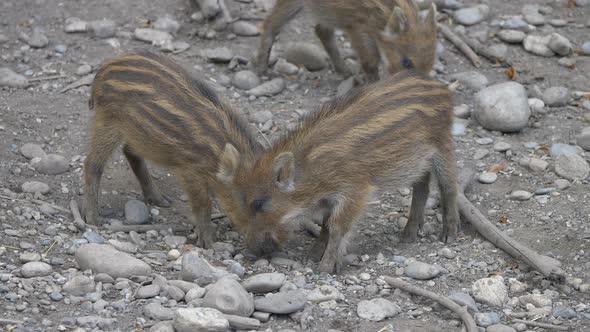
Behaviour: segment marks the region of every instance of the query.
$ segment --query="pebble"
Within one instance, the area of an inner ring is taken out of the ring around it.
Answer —
[[[460,9],[454,12],[454,17],[457,23],[468,26],[476,24],[481,22],[486,19],[490,15],[490,10],[487,5],[481,4],[483,5],[478,5],[466,8]]]
[[[554,158],[555,158],[562,154],[567,152],[572,153],[577,153],[577,147],[573,145],[559,143],[555,143],[551,145],[550,150],[550,156]]]
[[[232,26],[232,30],[236,35],[241,36],[256,36],[260,33],[257,27],[253,24],[247,21],[235,21]]]
[[[182,258],[180,275],[182,280],[193,282],[196,281],[201,287],[216,281],[222,277],[228,274],[226,271],[214,267],[205,260],[199,256],[199,254],[195,252],[184,253]]]
[[[232,51],[229,48],[225,47],[221,47],[219,48],[208,49],[205,51],[205,55],[208,60],[215,63],[227,63],[231,61],[233,59],[234,55]]]
[[[486,157],[489,153],[489,151],[485,149],[476,149],[476,150],[472,158],[475,160],[480,160]]]
[[[509,199],[517,201],[526,201],[530,199],[533,195],[533,194],[527,191],[521,190],[515,190],[517,191],[513,191],[509,196]]]
[[[446,247],[439,250],[438,255],[444,257],[448,259],[453,259],[456,257],[456,253],[452,250],[449,248]]]
[[[573,50],[571,42],[565,37],[557,33],[552,33],[550,36],[549,42],[548,43],[548,47],[554,52],[562,56],[569,55],[572,51]]]
[[[406,266],[404,270],[405,271],[405,275],[411,278],[419,280],[426,280],[431,279],[439,275],[442,271],[437,267],[423,262],[417,261],[413,261]]]
[[[455,117],[462,119],[468,119],[471,115],[471,111],[468,105],[466,104],[461,104],[461,105],[454,107],[453,112]]]
[[[555,171],[557,175],[571,181],[584,179],[588,177],[590,173],[590,167],[587,161],[582,157],[575,153],[570,152],[566,152],[561,154],[556,158],[555,167]]]
[[[565,306],[557,306],[553,309],[552,314],[552,316],[559,318],[568,319],[572,319],[577,317],[577,315],[576,311],[569,307]]]
[[[153,26],[154,29],[166,32],[171,34],[174,35],[180,30],[180,23],[175,19],[173,15],[169,14],[165,14],[157,19],[154,23]]]
[[[525,32],[517,30],[514,30],[507,29],[499,31],[497,35],[499,39],[507,43],[521,43],[524,39],[526,36]]]
[[[90,269],[95,273],[105,273],[114,278],[128,278],[132,276],[147,276],[151,274],[152,270],[150,266],[144,262],[128,254],[119,251],[109,245],[103,244],[85,244],[76,249],[75,258],[78,265],[82,270]]]
[[[23,156],[28,159],[38,158],[42,158],[46,156],[46,154],[40,145],[31,143],[28,143],[21,146],[20,151]]]
[[[134,32],[134,37],[138,40],[150,43],[153,45],[159,46],[165,44],[173,39],[172,35],[166,32],[154,29],[148,28],[137,28]]]
[[[221,312],[212,308],[178,308],[174,314],[173,326],[176,332],[224,332],[229,330],[229,322]]]
[[[285,60],[297,66],[303,66],[310,71],[316,71],[324,69],[327,65],[327,56],[324,49],[314,44],[308,43],[291,43],[287,48],[283,55]]]
[[[243,90],[249,90],[257,86],[261,83],[260,79],[257,74],[251,71],[247,70],[242,70],[244,71],[239,71],[235,73],[232,80],[232,84],[236,87]]]
[[[80,76],[83,76],[88,74],[92,71],[92,67],[88,64],[84,64],[80,66],[79,66],[76,71],[76,74]]]
[[[536,98],[529,98],[528,101],[529,106],[533,112],[542,113],[544,110],[545,104],[543,100]]]
[[[577,145],[587,151],[590,151],[590,127],[585,127],[584,129],[583,127],[581,134],[579,134],[576,138]]]
[[[149,208],[142,202],[138,200],[133,199],[126,202],[125,207],[125,224],[133,225],[137,225],[146,224],[150,221],[151,217],[149,212]]]
[[[79,275],[74,277],[70,280],[64,284],[63,288],[62,288],[65,293],[76,296],[83,296],[94,291],[95,287],[95,283],[94,280],[87,276]]]
[[[465,135],[466,131],[466,120],[455,118],[455,120],[453,122],[452,131],[452,135],[455,136],[461,136]]]
[[[49,39],[48,38],[43,32],[38,29],[34,29],[30,37],[27,38],[27,41],[28,45],[34,48],[42,48],[46,47],[49,43]]]
[[[475,91],[479,91],[487,86],[489,82],[486,76],[478,72],[473,71],[458,73],[450,75],[450,79],[459,81],[462,85],[471,90]]]
[[[151,319],[158,321],[167,320],[172,320],[174,317],[174,312],[172,309],[163,307],[160,303],[150,303],[145,305],[143,309],[144,315]]]
[[[575,58],[563,57],[559,59],[558,60],[558,64],[564,67],[572,69],[574,68],[576,64],[576,60]]]
[[[500,316],[495,312],[486,312],[484,313],[476,313],[474,316],[475,321],[477,325],[483,327],[487,327],[496,324],[500,322]]]
[[[255,275],[248,278],[242,282],[242,286],[249,292],[258,293],[264,293],[271,292],[280,288],[283,284],[285,280],[286,276],[282,273],[260,273],[262,274]]]
[[[247,94],[258,97],[263,96],[272,96],[280,93],[284,90],[286,86],[285,82],[282,78],[278,77],[273,79],[247,91]]]
[[[230,327],[238,331],[256,331],[260,328],[261,322],[257,319],[238,316],[225,314],[224,316],[229,322]]]
[[[49,298],[53,301],[56,302],[60,301],[65,297],[59,292],[52,292],[49,294]]]
[[[299,69],[299,67],[289,62],[282,58],[279,58],[274,67],[274,69],[278,72],[282,74],[290,75],[294,75],[298,73]]]
[[[97,20],[89,22],[87,26],[87,30],[91,32],[95,37],[103,39],[113,37],[115,34],[116,27],[116,23],[109,19],[103,19],[101,20]]]
[[[343,96],[353,89],[355,85],[355,80],[354,76],[352,76],[344,80],[338,85],[336,95],[339,96]]]
[[[85,32],[87,29],[87,22],[83,21],[76,17],[70,17],[65,20],[65,24],[64,31],[67,33],[74,33]]]
[[[511,149],[512,148],[511,144],[510,144],[506,142],[497,142],[493,147],[494,151],[501,152],[505,152]]]
[[[305,293],[299,290],[282,292],[267,295],[267,296],[255,300],[255,310],[275,314],[289,314],[303,309],[307,300],[307,297]]]
[[[523,45],[525,50],[533,54],[546,57],[550,57],[554,56],[554,52],[550,49],[548,45],[551,38],[551,36],[545,36],[527,35],[523,41]]]
[[[60,155],[54,154],[49,154],[39,160],[38,162],[34,163],[34,167],[41,173],[51,175],[56,175],[64,173],[69,170],[69,164],[66,158]]]
[[[327,285],[322,285],[315,288],[307,294],[307,300],[315,303],[319,303],[327,301],[339,301],[344,300],[344,296],[338,289],[333,286]]]
[[[45,183],[37,181],[30,181],[23,183],[21,186],[22,191],[26,193],[36,193],[45,194],[49,193],[51,189],[49,185]]]
[[[517,331],[513,328],[502,324],[496,324],[489,326],[486,328],[486,332],[515,332]]]
[[[163,321],[155,324],[149,329],[149,332],[175,332],[174,328],[173,323],[172,321]]]
[[[539,11],[539,7],[535,5],[525,5],[522,10],[522,11],[524,18],[529,24],[537,26],[545,24],[545,18]]]
[[[590,55],[590,41],[588,41],[583,43],[581,48],[584,55]]]
[[[222,278],[210,287],[203,299],[202,306],[207,307],[214,308],[226,314],[236,315],[245,317],[249,317],[254,312],[254,301],[252,295],[245,290],[238,282],[230,278]]]
[[[16,73],[9,68],[3,67],[5,68],[0,68],[0,86],[5,86],[17,88],[23,88],[28,87],[29,83],[28,79],[24,76]]]
[[[401,308],[396,304],[386,299],[380,298],[369,300],[364,300],[359,302],[357,308],[357,313],[360,318],[375,322],[383,320],[387,318],[393,317],[401,312]]]
[[[29,262],[40,261],[41,259],[41,255],[35,252],[25,252],[19,255],[19,261],[25,263]]]
[[[496,173],[490,172],[484,172],[480,174],[478,179],[480,183],[487,184],[491,184],[495,182],[496,182],[498,177]]]
[[[199,299],[204,297],[206,293],[206,289],[198,286],[194,288],[192,288],[186,292],[185,297],[184,295],[185,302],[189,303],[196,299]]]
[[[507,289],[504,283],[504,279],[499,276],[492,276],[494,277],[478,279],[474,282],[472,286],[472,296],[479,302],[485,303],[489,305],[496,306],[502,306],[508,297]]]
[[[567,106],[570,99],[570,93],[568,89],[564,87],[559,86],[557,87],[553,87],[546,89],[542,96],[543,100],[547,106],[552,107],[558,107]]]
[[[553,26],[556,27],[563,27],[567,25],[567,21],[563,19],[550,19],[548,23]]]
[[[506,20],[501,23],[501,27],[504,29],[513,30],[517,30],[527,32],[529,32],[531,29],[528,23],[522,19],[520,18],[513,17]]]
[[[550,307],[552,306],[552,300],[548,295],[540,294],[525,294],[527,295],[520,296],[518,299],[520,303],[524,306],[528,304],[530,304],[537,308]]]
[[[525,89],[521,84],[514,82],[506,82],[490,86],[478,92],[475,96],[475,105],[473,114],[477,121],[485,128],[489,130],[495,130],[503,132],[512,132],[519,131],[526,127],[531,113],[528,104],[527,94]]]
[[[88,229],[83,233],[83,237],[90,243],[101,244],[107,243],[106,242],[102,236],[101,236],[96,232],[94,230]]]
[[[36,262],[29,262],[24,264],[21,268],[21,273],[24,278],[43,277],[48,275],[52,273],[53,271],[52,267],[47,263],[35,261]]]
[[[501,59],[506,58],[506,57],[508,53],[508,48],[505,44],[499,43],[497,43],[492,45],[487,48],[488,52],[493,56]]]
[[[159,295],[161,288],[158,284],[150,284],[152,285],[148,285],[140,287],[137,292],[135,296],[136,298],[141,299],[145,299],[152,298],[158,295]]]
[[[459,305],[467,307],[468,310],[473,313],[479,311],[477,307],[477,305],[475,301],[469,294],[461,292],[456,292],[448,296],[448,298]]]
[[[107,274],[103,273],[99,273],[94,276],[94,280],[97,282],[101,282],[101,283],[105,284],[109,283],[112,284],[114,283],[114,279],[110,276]]]

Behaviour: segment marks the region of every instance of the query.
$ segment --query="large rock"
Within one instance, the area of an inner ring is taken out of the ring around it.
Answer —
[[[224,276],[228,275],[228,272],[215,267],[199,256],[199,254],[195,252],[190,252],[183,255],[181,266],[181,279],[186,281],[195,282],[202,287],[216,281]]]
[[[561,154],[556,158],[555,167],[555,172],[560,176],[566,179],[571,180],[582,180],[588,177],[590,173],[590,167],[585,159],[575,153],[570,152],[566,152]]]
[[[5,86],[18,88],[22,88],[27,87],[29,83],[28,79],[24,76],[17,73],[8,68],[0,68],[0,86]]]
[[[381,298],[377,298],[372,300],[364,300],[358,303],[357,309],[357,313],[359,317],[372,321],[380,321],[387,318],[392,317],[398,314],[401,310],[399,306],[392,302],[388,300]]]
[[[507,289],[504,283],[504,279],[499,276],[493,276],[493,277],[476,280],[472,286],[472,294],[475,299],[480,302],[485,303],[489,305],[496,306],[502,306],[508,297]]]
[[[327,66],[327,62],[326,60],[327,56],[324,50],[320,47],[314,44],[308,43],[294,43],[289,45],[284,54],[284,58],[290,63],[300,66],[303,66],[310,71],[316,71],[321,70]]]
[[[289,314],[303,309],[307,300],[307,296],[303,291],[295,290],[296,291],[281,292],[267,295],[266,297],[257,299],[255,301],[255,310],[265,312],[276,314]]]
[[[531,114],[528,102],[527,94],[525,89],[521,84],[514,82],[506,82],[490,86],[478,92],[475,96],[475,106],[473,114],[479,123],[485,128],[489,130],[495,130],[503,132],[516,132],[521,130],[527,126],[529,118]]]
[[[109,245],[101,244],[91,244],[81,245],[75,253],[75,258],[78,265],[82,270],[90,269],[95,273],[105,273],[114,278],[128,278],[132,276],[149,276],[152,271],[151,267],[144,262],[126,253],[121,252]]]
[[[470,26],[468,25],[473,25],[481,22],[487,18],[490,14],[490,10],[488,6],[483,4],[471,7],[460,9],[454,12],[454,17],[456,21],[460,24]]]
[[[283,284],[285,280],[285,275],[282,273],[263,273],[250,277],[242,282],[242,286],[249,292],[258,293],[264,293],[271,292],[280,288]]]
[[[230,278],[222,278],[210,287],[203,299],[202,306],[207,307],[214,308],[226,314],[248,317],[254,312],[254,302],[252,294],[248,293],[238,282]]]
[[[224,332],[229,330],[229,323],[222,313],[215,309],[209,308],[181,308],[175,312],[173,324],[176,332]]]
[[[69,167],[69,164],[66,158],[60,155],[54,154],[49,154],[44,157],[40,159],[37,163],[34,164],[34,167],[41,173],[52,175],[60,174],[68,171]]]

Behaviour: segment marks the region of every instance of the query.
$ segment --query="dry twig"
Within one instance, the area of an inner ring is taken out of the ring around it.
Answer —
[[[514,322],[521,323],[525,324],[529,326],[538,327],[546,329],[561,331],[569,331],[570,327],[566,326],[562,326],[551,324],[542,323],[533,321],[530,321],[518,319],[513,319]]]
[[[419,288],[406,282],[399,278],[395,278],[384,276],[383,278],[390,286],[407,292],[413,294],[425,297],[436,302],[457,314],[462,320],[465,326],[467,332],[478,332],[478,329],[473,318],[466,308],[461,306],[449,299],[427,290]]]
[[[6,196],[4,196],[0,195],[0,199],[12,200],[24,202],[28,202],[40,205],[46,205],[56,210],[64,213],[71,214],[71,211],[67,209],[57,205],[45,202],[45,201],[34,199],[25,199],[13,198]]]
[[[446,39],[452,43],[468,58],[475,67],[481,67],[481,61],[478,56],[465,41],[451,30],[448,26],[444,25],[445,24],[438,23],[438,28]]]

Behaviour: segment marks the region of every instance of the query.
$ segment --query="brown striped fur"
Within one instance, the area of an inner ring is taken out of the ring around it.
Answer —
[[[319,269],[324,272],[331,272],[340,267],[340,258],[345,248],[344,241],[352,225],[361,215],[371,195],[379,189],[413,185],[414,191],[409,221],[404,231],[404,240],[414,241],[422,224],[430,174],[435,173],[441,192],[444,224],[442,235],[443,241],[451,241],[456,237],[459,218],[456,205],[456,176],[453,139],[451,135],[452,115],[452,102],[450,92],[443,84],[408,71],[404,71],[379,82],[354,91],[344,97],[327,104],[303,121],[302,126],[280,141],[270,150],[262,154],[250,168],[234,155],[223,156],[226,165],[245,165],[225,171],[233,176],[231,183],[243,198],[251,221],[246,231],[248,247],[257,254],[279,246],[286,237],[286,229],[295,218],[320,214],[324,216],[322,232],[316,248],[322,256]]]
[[[88,224],[98,224],[97,204],[100,180],[105,165],[112,153],[119,145],[123,145],[123,151],[140,183],[146,200],[160,206],[169,206],[170,202],[155,186],[148,172],[145,160],[151,161],[170,170],[178,179],[189,198],[193,213],[193,221],[198,228],[200,245],[209,247],[214,239],[210,222],[211,203],[209,195],[214,194],[219,204],[233,222],[238,221],[239,212],[234,205],[234,197],[225,184],[218,181],[215,175],[219,167],[219,161],[226,144],[230,143],[244,156],[243,161],[251,160],[260,148],[248,126],[247,122],[221,99],[203,82],[196,79],[169,58],[149,53],[123,56],[104,63],[98,71],[94,80],[89,105],[96,113],[92,125],[89,149],[84,163],[85,187],[84,213]]]
[[[305,7],[316,20],[315,31],[331,59],[337,72],[345,76],[350,74],[339,53],[333,29],[342,29],[347,33],[353,48],[357,54],[369,82],[378,80],[378,67],[380,60],[380,48],[388,62],[388,69],[391,74],[411,68],[427,76],[433,66],[435,57],[436,37],[435,8],[432,4],[425,19],[420,19],[418,7],[410,0],[278,0],[272,11],[265,20],[256,60],[257,71],[262,75],[266,70],[271,49],[275,38],[284,25]]]

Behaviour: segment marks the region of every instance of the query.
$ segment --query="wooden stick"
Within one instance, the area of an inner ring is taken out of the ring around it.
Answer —
[[[37,77],[29,79],[29,82],[33,82],[51,80],[65,78],[68,76],[60,75],[53,75],[55,76]]]
[[[6,196],[0,195],[0,199],[12,200],[32,203],[40,205],[47,205],[52,208],[59,211],[64,213],[71,214],[71,211],[64,208],[60,206],[54,204],[48,203],[44,201],[35,199],[25,199],[13,198]]]
[[[465,326],[467,332],[478,332],[478,329],[473,318],[466,308],[461,306],[449,299],[427,290],[419,288],[406,282],[399,278],[395,278],[384,276],[383,278],[390,286],[407,292],[413,294],[425,297],[436,302],[457,314],[462,320]]]
[[[58,93],[63,93],[69,90],[77,88],[81,86],[87,85],[91,85],[94,79],[96,73],[92,73],[85,76],[70,84],[58,91]]]
[[[171,229],[174,232],[190,231],[193,227],[192,225],[180,224],[157,224],[135,225],[123,225],[117,224],[115,225],[109,225],[105,226],[106,230],[117,232],[129,232],[133,231],[141,233],[153,230],[159,231]],[[222,213],[215,213],[211,215],[211,220],[221,219],[227,216]]]
[[[477,231],[487,240],[513,257],[523,261],[539,272],[545,277],[559,283],[565,283],[565,273],[561,268],[561,263],[555,259],[550,257],[541,255],[511,238],[501,231],[492,223],[465,197],[464,192],[465,188],[469,185],[475,172],[467,168],[461,171],[458,178],[458,205],[461,215],[474,226]]]
[[[546,329],[561,331],[569,331],[571,327],[567,326],[562,326],[551,324],[542,323],[533,321],[530,321],[518,319],[513,319],[514,322],[521,323],[525,324],[529,326],[538,327]]]
[[[453,44],[470,60],[473,65],[477,68],[481,66],[481,61],[478,55],[471,49],[469,45],[465,42],[456,34],[448,27],[444,24],[438,23],[438,29],[442,32],[443,36]]]
[[[70,207],[72,214],[74,218],[73,223],[77,228],[81,230],[86,230],[87,226],[80,213],[77,202],[76,200],[71,200],[70,203]]]
[[[478,54],[486,58],[491,62],[511,66],[510,62],[505,58],[499,57],[492,53],[485,45],[474,39],[468,37],[458,32],[459,37],[463,39],[467,45],[471,48]]]

